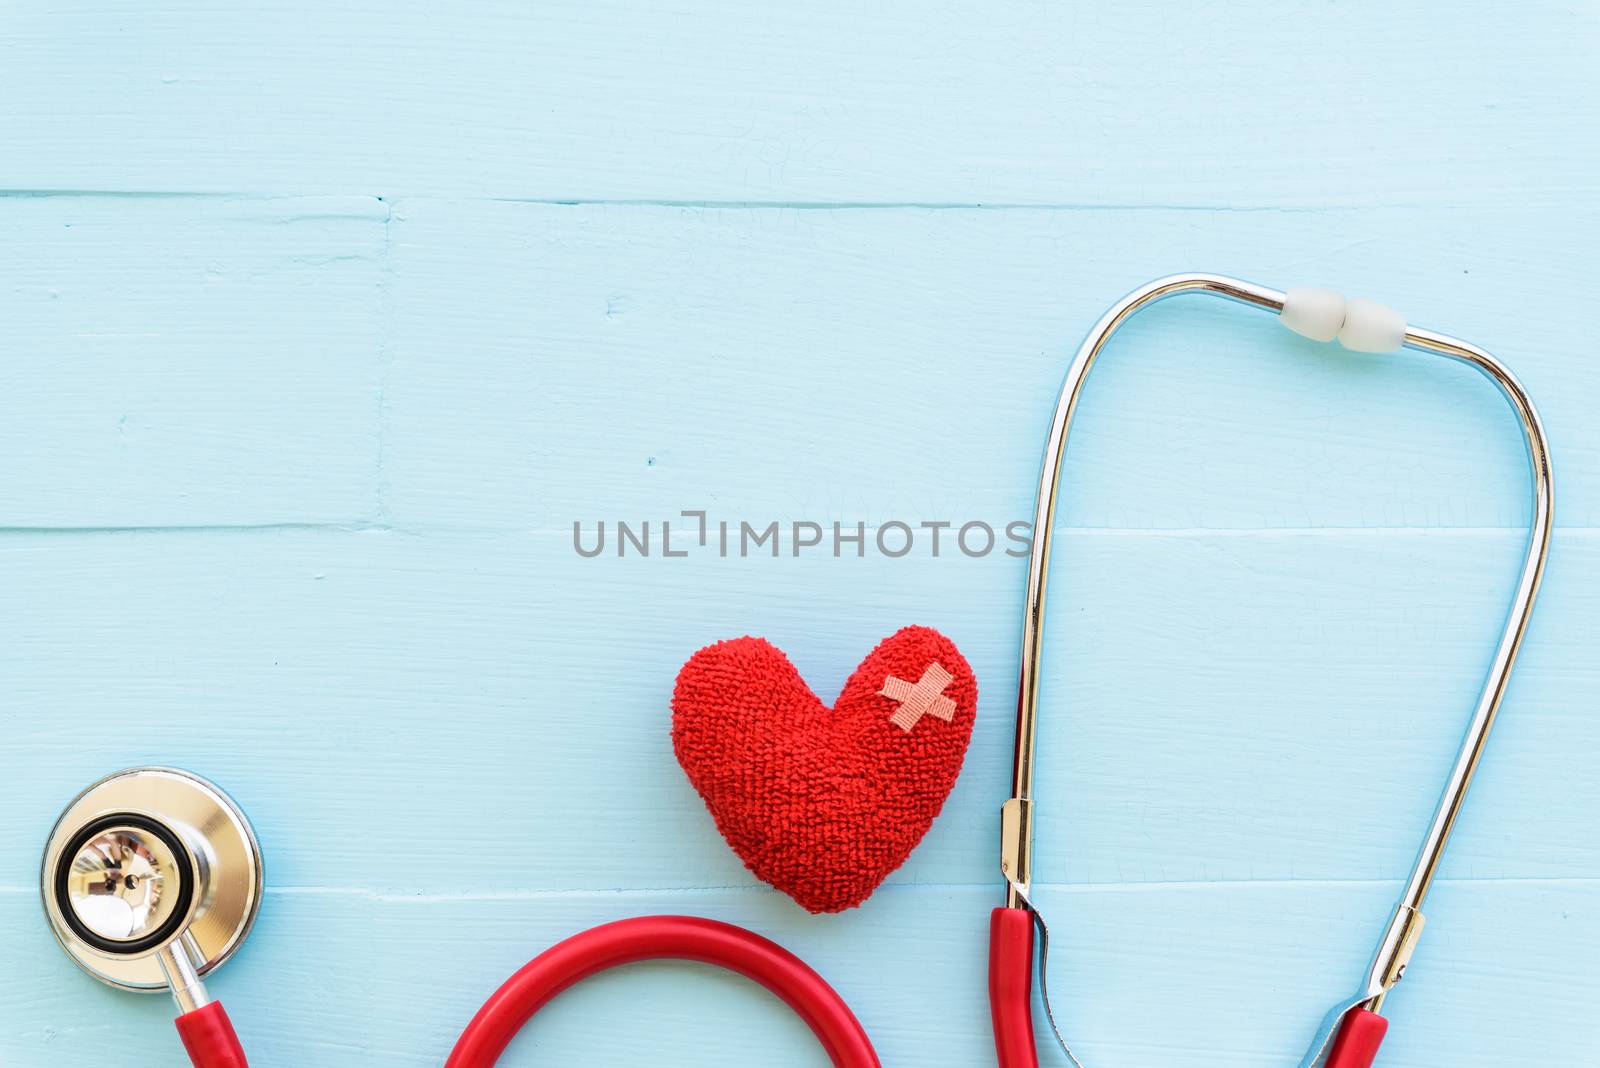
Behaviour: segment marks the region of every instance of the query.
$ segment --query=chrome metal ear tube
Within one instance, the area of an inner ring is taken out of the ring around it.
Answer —
[[[184,1014],[200,1009],[212,1001],[195,966],[193,957],[197,950],[192,936],[186,932],[180,938],[162,947],[155,955],[161,968],[180,1014]]]
[[[1507,618],[1466,732],[1398,904],[1380,939],[1363,984],[1353,997],[1331,1010],[1301,1065],[1310,1068],[1323,1060],[1346,1012],[1357,1007],[1376,1012],[1387,992],[1402,977],[1423,926],[1421,910],[1500,706],[1526,629],[1546,562],[1553,524],[1554,498],[1548,443],[1539,417],[1520,381],[1491,354],[1466,342],[1427,330],[1405,327],[1402,347],[1468,364],[1497,385],[1522,426],[1532,477],[1532,509],[1530,532]],[[1030,909],[1028,894],[1032,878],[1033,812],[1035,758],[1045,602],[1055,513],[1069,429],[1083,386],[1098,357],[1117,330],[1137,312],[1171,297],[1191,293],[1220,297],[1276,314],[1283,312],[1287,294],[1235,278],[1209,274],[1180,274],[1152,281],[1124,297],[1097,322],[1079,348],[1065,377],[1046,441],[1036,503],[1023,618],[1012,789],[1002,811],[1002,873],[1006,881],[1006,907]]]

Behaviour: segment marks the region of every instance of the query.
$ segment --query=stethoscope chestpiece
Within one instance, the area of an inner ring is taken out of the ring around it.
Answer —
[[[250,824],[238,806],[214,784],[187,772],[163,767],[139,767],[108,776],[83,791],[67,806],[49,835],[41,867],[41,897],[52,932],[67,954],[86,972],[110,986],[147,993],[172,989],[183,1005],[182,987],[217,968],[239,948],[255,920],[262,896],[263,872],[260,848]]]

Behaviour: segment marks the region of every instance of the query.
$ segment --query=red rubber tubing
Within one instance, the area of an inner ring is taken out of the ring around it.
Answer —
[[[784,1001],[815,1033],[836,1068],[882,1068],[863,1027],[835,990],[804,962],[775,943],[740,927],[696,917],[654,916],[618,921],[574,935],[535,958],[501,986],[467,1024],[444,1068],[492,1068],[516,1034],[546,1004],[573,984],[609,968],[652,959],[687,960],[724,967],[754,980]],[[1000,907],[992,911],[989,968],[991,1014],[999,1068],[1039,1068],[1031,1012],[1034,939],[1033,918],[1026,910]],[[178,1017],[175,1025],[194,1068],[248,1068],[247,1059],[222,1003],[214,1002]],[[1345,1015],[1323,1068],[1371,1068],[1387,1030],[1386,1018],[1357,1007]]]
[[[553,946],[519,970],[495,992],[465,1027],[444,1068],[491,1068],[520,1029],[548,1002],[572,985],[603,970],[635,962],[658,959],[688,960],[723,967],[752,979],[784,1001],[814,1031],[836,1068],[879,1068],[880,1063],[861,1024],[833,988],[800,959],[774,943],[741,927],[697,917],[653,916],[618,921],[587,930]]]
[[[182,1042],[195,1068],[247,1068],[247,1060],[227,1013],[220,1002],[213,1002],[175,1018],[175,1024]]]
[[[992,911],[989,963],[989,989],[993,1031],[999,1068],[1037,1068],[1038,1062],[1032,1019],[1032,985],[1034,950],[1034,927],[1032,915],[1026,909],[999,907]]]
[[[1388,1020],[1375,1013],[1357,1006],[1346,1014],[1324,1064],[1324,1068],[1371,1068],[1388,1027]]]

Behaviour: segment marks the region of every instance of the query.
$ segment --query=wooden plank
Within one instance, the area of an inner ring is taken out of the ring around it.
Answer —
[[[81,786],[122,765],[161,762],[193,767],[236,792],[270,845],[274,886],[365,886],[396,892],[494,891],[505,880],[504,841],[519,843],[517,886],[545,890],[750,886],[751,880],[717,834],[670,752],[668,702],[675,671],[699,645],[747,632],[769,636],[828,701],[876,640],[913,621],[942,628],[963,647],[981,683],[980,721],[964,773],[943,816],[894,883],[989,883],[994,878],[998,804],[1008,791],[1021,561],[1003,558],[577,558],[565,535],[460,536],[284,531],[0,537],[9,610],[0,624],[0,672],[8,681],[0,853],[30,856],[57,809]],[[1508,597],[1519,536],[1510,532],[1064,534],[1053,592],[1040,761],[1040,878],[1075,884],[1402,877],[1470,711]],[[1557,553],[1528,648],[1444,873],[1457,879],[1600,878],[1600,842],[1570,830],[1600,820],[1600,788],[1589,771],[1600,725],[1571,695],[1600,686],[1591,640],[1599,538],[1570,530]],[[391,836],[357,831],[397,824],[427,843],[437,864],[395,869]]]
[[[987,1064],[992,1057],[985,987],[987,920],[996,897],[991,887],[906,886],[889,889],[856,913],[815,919],[766,893],[540,894],[506,886],[505,892],[470,896],[270,891],[253,941],[214,982],[255,1061],[270,1064],[346,1063],[356,1058],[398,1066],[438,1065],[481,999],[533,953],[583,927],[630,915],[675,911],[709,915],[750,926],[794,950],[825,975],[852,1004],[886,1064]],[[1055,932],[1051,975],[1059,1016],[1086,1063],[1260,1068],[1295,1063],[1321,1015],[1357,979],[1395,888],[1382,884],[1300,882],[1152,887],[1044,888]],[[1584,1064],[1600,1040],[1600,1025],[1588,1007],[1600,990],[1591,962],[1600,947],[1600,919],[1592,881],[1441,884],[1415,967],[1387,1006],[1393,1024],[1383,1055],[1386,1068],[1423,1068],[1443,1063]],[[826,1058],[798,1021],[751,983],[698,966],[662,963],[605,974],[559,997],[516,1041],[503,1064],[655,1064],[824,1066]],[[167,1064],[178,1054],[167,999],[118,995],[77,973],[45,935],[27,889],[0,891],[0,934],[13,949],[0,976],[0,1000],[22,1009],[8,1033],[7,1057],[26,1065],[88,1062],[132,1033],[140,1038],[127,1052],[138,1063]],[[508,884],[518,880],[518,868],[501,866]]]
[[[1593,111],[1573,104],[1594,97],[1600,28],[1588,6],[1544,0],[1521,4],[1245,3],[1176,6],[1151,0],[1096,8],[1039,2],[998,7],[966,0],[864,6],[844,0],[785,7],[702,0],[656,4],[475,0],[443,18],[432,5],[304,0],[248,12],[186,0],[130,18],[105,5],[23,7],[1,30],[0,188],[18,189],[171,190],[477,195],[555,199],[1187,205],[1256,209],[1269,206],[1592,202],[1600,150]]]
[[[1600,211],[1514,207],[1468,214],[1418,209],[1202,216],[1178,212],[933,211],[817,212],[549,206],[404,200],[395,209],[396,320],[384,450],[385,517],[406,529],[569,529],[572,521],[674,519],[682,509],[706,509],[733,522],[1009,521],[1030,518],[1042,441],[1062,375],[1080,338],[1112,301],[1148,278],[1186,268],[1230,272],[1280,286],[1317,283],[1381,297],[1420,322],[1472,339],[1500,354],[1526,381],[1556,440],[1562,523],[1594,526],[1600,494],[1600,426],[1589,415],[1600,377],[1587,337],[1571,329],[1567,278],[1582,275],[1600,229]],[[1527,523],[1527,470],[1518,429],[1494,389],[1469,370],[1421,356],[1367,357],[1296,338],[1259,313],[1199,297],[1153,310],[1122,333],[1088,386],[1069,456],[1061,522],[1077,527],[1514,527]]]
[[[373,519],[376,506],[386,205],[372,198],[339,197],[276,200],[37,198],[0,198],[0,224],[9,254],[0,258],[0,316],[7,324],[4,389],[0,389],[0,447],[8,471],[0,498],[0,527],[104,527],[357,522]]]

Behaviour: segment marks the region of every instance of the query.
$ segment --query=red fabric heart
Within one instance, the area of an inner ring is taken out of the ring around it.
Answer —
[[[937,816],[960,771],[975,719],[978,686],[969,665],[949,639],[927,627],[907,627],[881,642],[854,671],[831,710],[815,696],[786,656],[763,638],[746,637],[720,642],[699,650],[679,672],[673,697],[673,742],[677,758],[733,850],[754,874],[814,913],[840,911],[860,904],[905,860]],[[880,694],[886,685],[901,695],[921,681],[923,690],[901,701]],[[933,664],[951,676],[938,692],[947,702],[928,701],[943,677],[937,669],[923,682]],[[900,721],[915,718],[908,730],[892,719],[905,706]]]

